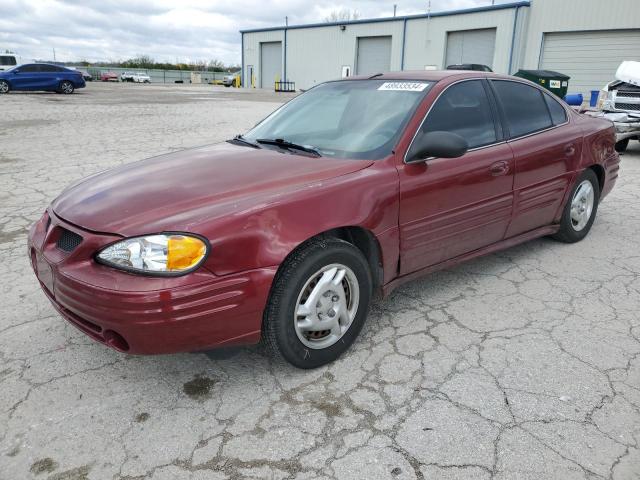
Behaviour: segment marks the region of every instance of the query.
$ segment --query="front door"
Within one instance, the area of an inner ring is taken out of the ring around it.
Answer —
[[[11,79],[11,82],[14,88],[19,89],[37,89],[38,85],[40,68],[38,64],[30,64],[19,67],[13,71],[13,75]]]
[[[438,98],[427,115],[416,136],[435,131],[448,131],[459,134],[467,140],[470,150],[460,158],[432,158],[420,163],[399,165],[400,185],[400,208],[399,221],[401,246],[400,263],[400,274],[404,275],[448,260],[499,241],[503,239],[511,217],[513,202],[513,155],[510,147],[503,141],[495,106],[490,96],[488,84],[483,80],[466,80],[449,86]]]

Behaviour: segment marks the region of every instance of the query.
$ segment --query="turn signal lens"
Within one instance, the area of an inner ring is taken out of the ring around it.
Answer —
[[[129,238],[108,246],[98,253],[96,257],[98,262],[127,271],[154,274],[178,274],[182,272],[187,272],[195,268],[203,261],[207,254],[207,243],[202,239],[186,234],[159,234],[140,237]]]
[[[184,270],[189,269],[198,264],[206,253],[206,246],[203,241],[197,238],[178,235],[169,237],[167,247],[167,269],[171,271],[176,270]]]

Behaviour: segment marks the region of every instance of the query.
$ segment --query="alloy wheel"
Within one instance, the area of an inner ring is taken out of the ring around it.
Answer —
[[[73,93],[74,89],[73,84],[71,84],[71,82],[66,81],[62,83],[61,88],[62,92],[66,94],[68,94]]]

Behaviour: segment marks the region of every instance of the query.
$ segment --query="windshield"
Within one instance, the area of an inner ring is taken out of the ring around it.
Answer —
[[[244,139],[254,142],[265,139],[280,139],[316,149],[321,155],[340,158],[379,159],[389,155],[396,144],[406,124],[432,84],[428,82],[371,80],[329,82],[319,85],[289,102],[269,116],[245,135]]]

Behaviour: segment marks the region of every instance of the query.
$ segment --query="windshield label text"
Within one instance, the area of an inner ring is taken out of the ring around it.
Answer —
[[[384,91],[410,91],[419,92],[423,91],[428,85],[428,83],[420,82],[385,82],[377,89]]]

